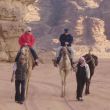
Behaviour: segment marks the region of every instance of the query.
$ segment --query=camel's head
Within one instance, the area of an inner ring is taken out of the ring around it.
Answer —
[[[30,50],[28,46],[24,46],[21,50],[21,54],[25,56],[27,56],[29,54]]]

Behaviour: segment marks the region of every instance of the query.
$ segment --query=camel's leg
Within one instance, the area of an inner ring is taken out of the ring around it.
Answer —
[[[28,94],[29,84],[30,74],[28,74],[26,81],[25,93],[25,97],[27,100]]]
[[[86,95],[90,94],[89,87],[90,89],[90,80],[89,80],[87,81],[86,82],[86,88],[85,93]]]
[[[28,95],[29,83],[29,79],[27,79],[26,89],[26,93],[25,97],[27,100]]]
[[[91,71],[90,75],[91,73],[90,78],[90,79],[86,81],[86,88],[85,93],[86,95],[90,94],[90,87],[91,79],[94,73],[94,69],[96,68],[94,68],[89,71]]]
[[[64,97],[64,73],[61,69],[60,73],[61,77],[61,87],[62,85],[61,90],[61,97]]]
[[[64,81],[62,79],[62,88],[61,97],[64,97]]]
[[[28,89],[28,85],[29,81],[27,77],[26,81],[25,90],[25,99],[27,99]]]
[[[26,100],[27,88],[27,80],[26,78],[25,90],[25,98]]]
[[[66,77],[67,75],[65,71],[64,78],[64,97],[66,92],[65,90],[67,89],[65,89],[66,87]]]
[[[65,72],[61,72],[62,84],[62,86],[61,97],[64,97],[65,96],[65,92],[66,80],[66,76]]]

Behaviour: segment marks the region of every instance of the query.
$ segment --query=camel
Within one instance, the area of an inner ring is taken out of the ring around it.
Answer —
[[[26,60],[27,68],[27,73],[26,86],[25,94],[25,98],[27,98],[28,95],[29,83],[30,78],[33,66],[34,62],[33,56],[32,55],[28,46],[24,46],[21,50],[21,54],[19,55],[24,55]]]
[[[67,76],[72,70],[71,61],[70,63],[69,53],[67,47],[65,46],[66,47],[62,47],[61,52],[61,56],[62,56],[60,61],[59,64],[59,71],[61,76],[62,84],[61,97],[64,97],[65,96],[65,92],[66,80]]]
[[[86,84],[86,88],[85,93],[86,95],[90,94],[90,85],[91,79],[94,74],[95,69],[98,64],[98,57],[96,55],[92,54],[91,55],[91,51],[90,49],[89,53],[84,55],[83,57],[84,57],[86,61],[89,66],[90,70],[90,80],[88,81],[87,79]]]

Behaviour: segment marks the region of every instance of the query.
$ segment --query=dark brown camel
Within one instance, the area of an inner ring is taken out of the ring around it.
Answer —
[[[86,95],[90,94],[90,88],[89,90],[90,87],[91,79],[94,73],[95,69],[95,68],[98,64],[98,57],[94,55],[89,52],[89,53],[84,55],[83,57],[84,57],[86,61],[89,66],[90,70],[90,80],[87,80],[86,83],[86,88],[85,93]]]

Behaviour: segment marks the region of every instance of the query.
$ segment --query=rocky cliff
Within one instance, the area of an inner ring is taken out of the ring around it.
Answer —
[[[47,1],[42,0],[38,0],[35,5],[40,8],[39,9],[40,20],[35,22],[31,22],[30,25],[36,30],[35,33],[38,38],[40,43],[38,45],[42,48],[46,48],[44,49],[51,48],[52,46],[51,40],[54,38],[58,38],[61,33],[62,33],[64,28],[69,28],[71,33],[73,34],[75,42],[75,47],[78,54],[81,53],[87,52],[88,50],[88,47],[91,47],[92,46],[94,51],[96,54],[100,54],[100,56],[103,56],[103,54],[106,54],[105,57],[110,55],[108,54],[110,54],[108,50],[110,50],[109,44],[110,36],[110,10],[110,0],[45,0]],[[81,47],[79,46],[83,46],[81,52],[77,49]],[[87,49],[84,49],[83,47],[87,48]]]
[[[19,48],[19,46],[17,43],[18,37],[22,32],[24,28],[25,24],[32,26],[34,34],[37,36],[37,45],[40,50],[49,50],[54,48],[55,44],[52,43],[52,39],[57,39],[61,33],[62,33],[64,28],[69,28],[70,32],[74,37],[74,46],[76,50],[76,55],[81,55],[88,51],[89,47],[93,47],[93,52],[100,56],[101,57],[110,57],[110,40],[110,9],[110,0],[0,0],[0,60],[13,60]]]
[[[36,0],[0,0],[0,60],[5,60],[9,61],[13,60],[19,48],[18,42],[18,38],[22,32],[24,28],[25,24],[24,26],[24,18],[27,8],[27,6],[35,1]]]

